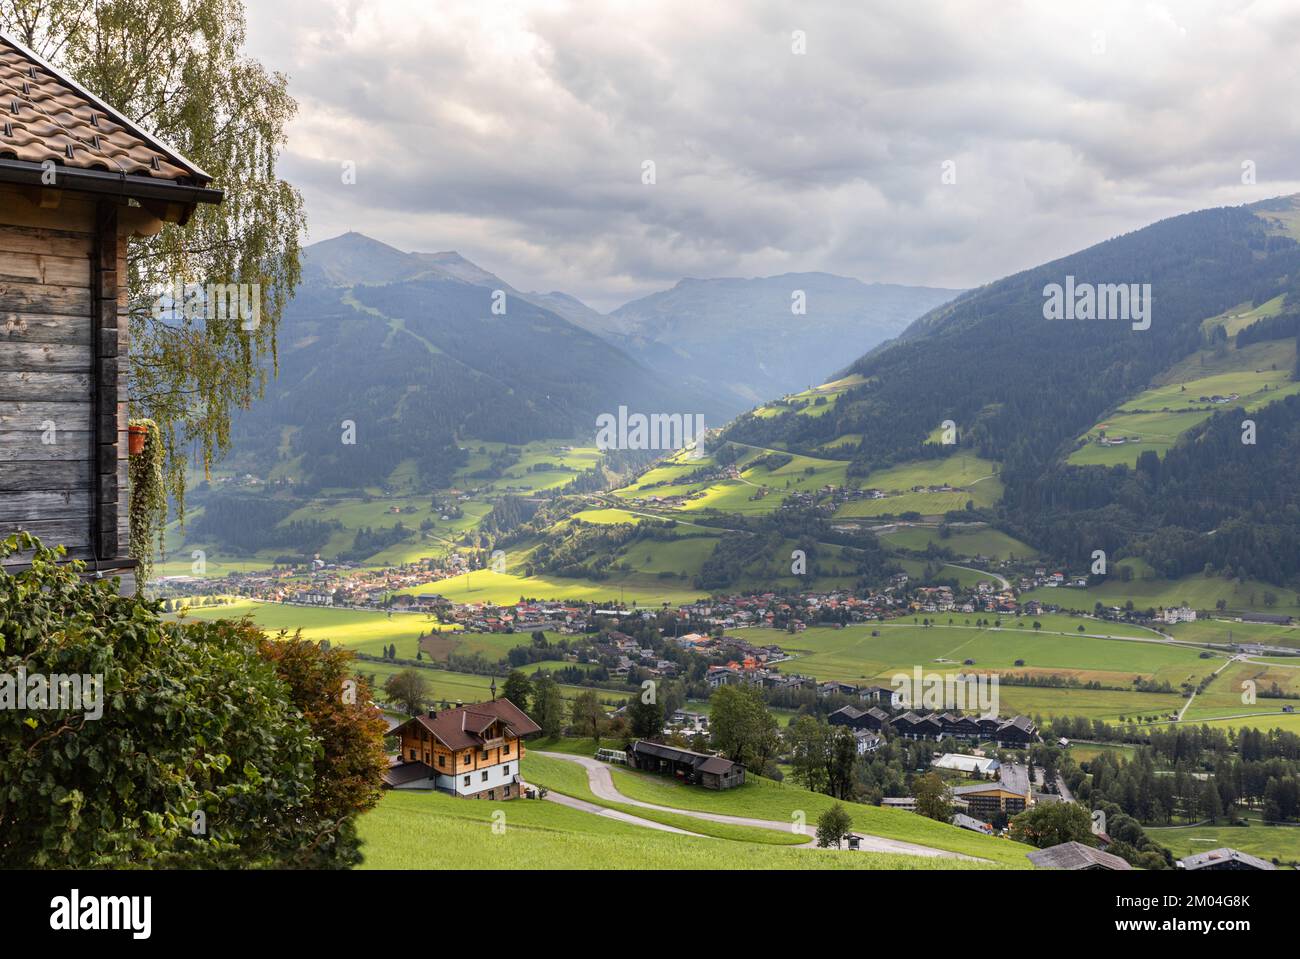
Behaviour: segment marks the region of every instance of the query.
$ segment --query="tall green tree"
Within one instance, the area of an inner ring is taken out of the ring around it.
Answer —
[[[167,224],[158,235],[132,242],[129,271],[131,416],[152,418],[159,424],[167,449],[167,486],[183,509],[186,465],[191,451],[199,453],[206,468],[229,449],[232,412],[249,406],[265,387],[279,320],[300,279],[299,238],[305,226],[301,194],[276,174],[286,127],[297,109],[284,75],[268,70],[245,53],[245,14],[242,0],[0,0],[0,28],[204,169],[226,196],[222,205],[200,205],[186,225]],[[239,318],[188,320],[152,315],[160,289],[173,287],[177,280],[199,283],[249,283],[261,287],[260,322],[250,331]]]
[[[594,690],[585,690],[576,696],[571,705],[571,722],[575,730],[582,735],[592,738],[599,744],[601,724],[604,718],[604,711]]]
[[[1079,803],[1041,803],[1022,812],[1012,818],[1009,825],[1011,839],[1044,848],[1071,841],[1076,841],[1089,846],[1097,845],[1092,830],[1090,811]]]
[[[722,686],[711,695],[710,727],[715,747],[734,760],[761,775],[780,747],[780,739],[775,718],[771,714],[757,686]]]
[[[528,712],[533,692],[533,685],[529,677],[519,670],[512,670],[506,678],[502,688],[502,696],[524,711]]]
[[[628,704],[627,711],[631,733],[635,737],[653,739],[662,734],[664,727],[664,711],[656,700],[647,701],[643,694],[633,698]]]
[[[845,837],[851,834],[853,825],[851,816],[840,803],[836,802],[833,806],[826,810],[819,816],[816,832],[816,840],[818,847],[826,848],[833,846],[838,848]]]
[[[389,700],[410,716],[418,714],[430,700],[430,685],[421,670],[408,668],[392,675],[384,682],[384,691]]]
[[[552,677],[545,675],[538,675],[533,681],[532,709],[531,716],[540,727],[544,736],[552,739],[562,734],[565,722],[565,705],[558,685]]]
[[[943,822],[950,822],[953,814],[947,787],[938,773],[931,772],[917,778],[913,786],[918,814]]]

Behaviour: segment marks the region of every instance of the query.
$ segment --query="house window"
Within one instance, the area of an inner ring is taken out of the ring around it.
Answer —
[[[488,790],[488,800],[495,800],[495,790]]]
[[[507,776],[510,774],[510,767],[507,763],[503,768],[503,774]]]
[[[467,787],[470,786],[471,777],[467,775],[463,777],[463,785]]]
[[[507,742],[503,745],[502,750],[503,755],[510,755],[510,743]]]
[[[489,772],[485,770],[481,774],[481,781],[484,782],[488,781],[489,776]]]
[[[481,750],[480,758],[483,760],[487,760],[489,757],[489,751],[486,749]]]
[[[472,762],[472,752],[467,752],[463,758],[463,763],[468,764]]]
[[[409,751],[409,757],[410,761],[416,761],[416,750],[412,747]]]
[[[438,766],[441,768],[445,768],[446,764],[446,757],[443,755],[438,755]]]

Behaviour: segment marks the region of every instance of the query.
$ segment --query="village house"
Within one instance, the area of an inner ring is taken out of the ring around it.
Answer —
[[[429,710],[427,714],[411,718],[392,731],[399,739],[399,753],[383,778],[386,788],[430,789],[461,797],[493,800],[517,798],[522,782],[521,761],[525,755],[524,738],[540,732],[540,727],[509,700],[503,698],[444,710]]]
[[[122,577],[122,590],[133,593],[135,561],[128,556],[128,245],[131,238],[156,235],[166,223],[185,224],[199,203],[221,203],[223,192],[210,188],[211,176],[13,39],[0,34],[0,87],[3,91],[4,121],[0,129],[0,338],[0,431],[6,434],[4,463],[0,463],[0,538],[24,529],[51,546],[64,545],[70,559],[84,560],[94,575]],[[30,557],[21,553],[4,560],[6,568],[20,568]]]

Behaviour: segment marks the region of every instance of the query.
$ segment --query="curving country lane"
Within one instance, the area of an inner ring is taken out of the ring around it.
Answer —
[[[663,806],[633,799],[619,792],[614,784],[609,767],[596,759],[570,754],[537,750],[538,755],[574,762],[583,766],[587,771],[589,788],[596,797],[604,800],[713,822],[789,832],[790,823]],[[976,857],[899,840],[865,834],[855,829],[855,834],[861,837],[860,851],[891,853],[918,856],[983,861]],[[627,815],[624,820],[664,830],[683,832],[672,827]],[[806,849],[817,848],[815,838],[792,848]],[[556,801],[564,801],[567,806],[584,801],[565,798],[556,797]],[[615,813],[589,803],[583,803],[605,814]],[[548,800],[556,795],[552,790],[547,796]],[[627,814],[615,814],[614,818],[621,818]]]

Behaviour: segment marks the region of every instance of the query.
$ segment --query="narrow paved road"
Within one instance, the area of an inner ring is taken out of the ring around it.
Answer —
[[[774,821],[662,806],[629,798],[618,791],[614,784],[609,767],[596,759],[576,755],[538,750],[536,754],[578,763],[587,770],[589,787],[598,798],[612,802],[681,815],[714,822],[789,832],[792,824]],[[982,861],[974,857],[898,840],[856,833],[862,837],[860,851],[893,853],[909,855]],[[816,848],[815,838],[794,848]],[[654,823],[659,829],[670,828]],[[548,798],[555,794],[548,792]]]
[[[652,829],[700,838],[711,838],[705,836],[665,824],[635,816],[616,810],[611,810],[583,800],[561,794],[548,790],[545,798],[560,805],[619,821]],[[541,755],[559,755],[543,753]]]

